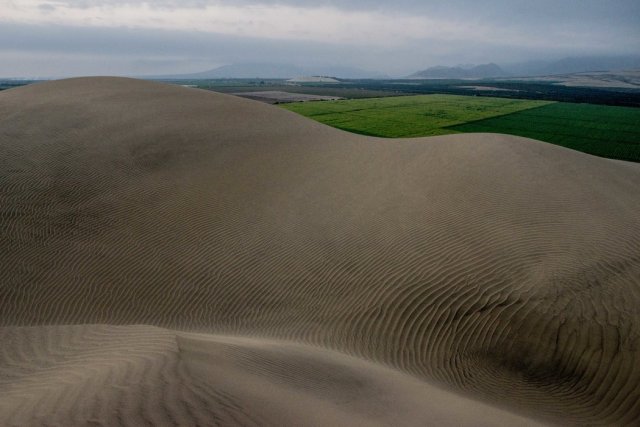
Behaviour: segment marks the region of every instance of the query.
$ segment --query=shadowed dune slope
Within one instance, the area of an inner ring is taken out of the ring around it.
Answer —
[[[417,426],[431,425],[446,426],[533,426],[537,423],[502,410],[443,391],[411,377],[383,367],[335,352],[287,343],[234,337],[181,335],[177,340],[175,332],[150,326],[79,326],[14,327],[0,328],[0,338],[5,345],[0,380],[0,418],[3,426],[50,425],[176,425],[183,426],[234,425],[257,426],[271,425],[356,426],[398,425]]]
[[[47,418],[47,408],[74,408],[77,422],[129,423],[128,410],[149,421],[160,404],[170,423],[287,423],[315,408],[338,423],[368,423],[363,397],[387,388],[405,399],[371,396],[368,416],[378,420],[375,407],[406,408],[405,413],[439,416],[438,407],[420,406],[420,401],[454,399],[424,381],[546,420],[572,425],[640,423],[640,168],[513,136],[474,134],[404,140],[376,139],[340,132],[278,108],[226,95],[129,79],[89,78],[50,82],[0,92],[0,319],[4,348],[0,353],[0,423],[37,424]],[[461,397],[451,408],[451,422],[468,422],[456,407],[486,408]],[[270,397],[289,402],[289,410],[276,411],[264,401],[270,386],[280,390]],[[302,365],[324,372],[345,372],[328,385]],[[500,420],[499,410],[487,409],[487,420]],[[287,377],[283,386],[282,372],[289,370],[301,379]],[[91,342],[113,343],[103,352]],[[175,330],[213,335],[195,337]],[[331,396],[346,396],[343,407]],[[297,410],[291,396],[301,396]],[[221,371],[211,359],[230,369]],[[110,404],[120,408],[116,419]],[[130,341],[130,353],[120,348]],[[95,324],[156,326],[99,326]]]

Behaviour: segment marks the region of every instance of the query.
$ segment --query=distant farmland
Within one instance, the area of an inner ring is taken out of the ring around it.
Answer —
[[[361,134],[385,137],[411,137],[439,135],[457,133],[446,128],[448,127],[525,110],[550,104],[550,102],[485,97],[446,95],[418,95],[367,99],[348,100],[332,102],[295,103],[283,105],[283,107],[337,128]]]
[[[490,132],[511,134],[541,140],[599,156],[640,162],[640,109],[636,108],[495,98],[468,96],[440,95],[410,96],[325,102],[287,104],[283,107],[337,128],[366,135],[385,137],[412,137],[440,135],[464,132]]]
[[[496,132],[523,136],[553,143],[577,150],[600,156],[640,162],[640,108],[616,107],[582,104],[557,103],[538,108],[451,127],[450,130],[462,132]]]

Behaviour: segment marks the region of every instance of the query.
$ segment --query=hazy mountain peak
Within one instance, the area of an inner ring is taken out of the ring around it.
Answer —
[[[451,67],[441,66],[435,66],[412,74],[409,78],[458,79],[483,78],[498,77],[503,77],[508,74],[495,63],[489,63],[469,67],[471,68],[465,68],[462,66]]]
[[[254,78],[267,79],[288,79],[297,78],[305,76],[330,76],[338,78],[382,78],[387,77],[381,74],[364,70],[358,68],[341,66],[306,66],[306,67],[283,63],[238,63],[221,66],[217,68],[197,73],[173,75],[154,76],[151,78],[166,79],[207,79],[230,78],[246,78],[250,79]]]

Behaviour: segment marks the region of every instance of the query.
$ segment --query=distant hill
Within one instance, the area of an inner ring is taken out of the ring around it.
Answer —
[[[583,73],[640,69],[640,56],[587,56],[583,57],[568,57],[557,60],[549,61],[539,60],[520,63],[498,65],[494,63],[474,66],[470,65],[461,65],[453,67],[439,66],[429,68],[413,74],[408,77],[414,79],[476,79],[515,76],[519,77],[559,75]]]
[[[208,79],[231,78],[251,78],[274,79],[286,79],[297,78],[303,76],[334,76],[338,78],[356,79],[361,78],[382,78],[387,77],[381,74],[351,67],[333,66],[303,67],[290,64],[266,63],[241,63],[222,66],[214,69],[196,73],[171,75],[151,76],[146,76],[147,79]]]
[[[608,71],[613,71],[640,68],[640,56],[636,57],[595,57],[567,58],[557,61],[545,67],[541,70],[544,74],[561,74],[585,72]]]
[[[495,63],[490,63],[481,65],[466,67],[459,66],[455,67],[436,66],[420,71],[409,76],[409,78],[439,79],[467,79],[480,78],[503,77],[507,76],[507,73]]]
[[[292,83],[337,83],[340,81],[333,77],[325,76],[302,76],[287,80]]]
[[[537,61],[506,65],[502,65],[510,74],[521,76],[539,76],[569,74],[589,72],[614,71],[640,69],[640,56],[591,56],[589,57],[569,57],[554,61]]]

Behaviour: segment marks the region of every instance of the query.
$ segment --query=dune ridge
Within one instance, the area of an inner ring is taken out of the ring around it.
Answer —
[[[0,412],[4,425],[83,425],[92,423],[106,425],[296,425],[302,422],[306,425],[423,425],[427,422],[443,425],[538,425],[531,420],[443,391],[396,371],[337,353],[288,343],[232,337],[187,334],[150,326],[69,325],[0,328],[0,337],[5,345],[2,361]],[[450,407],[459,408],[453,414]]]
[[[432,383],[546,422],[569,424],[634,424],[640,420],[640,221],[640,169],[528,139],[502,135],[478,134],[399,140],[369,138],[339,131],[271,106],[220,94],[127,79],[86,78],[38,84],[0,92],[0,231],[3,337],[20,336],[18,348],[44,345],[43,331],[57,329],[60,341],[70,340],[80,331],[108,330],[109,340],[136,332],[136,342],[170,348],[174,361],[181,334],[194,332],[325,349],[361,360],[369,379],[373,369],[396,369],[429,387]],[[164,404],[181,414],[200,397],[186,377],[173,378],[183,392],[138,400],[138,406]],[[346,423],[365,422],[353,407],[341,414],[319,401],[318,410]],[[188,418],[192,423],[224,416],[243,417],[238,404]],[[0,410],[0,422],[9,418],[36,426],[40,422],[11,405]],[[0,361],[1,372],[28,371],[4,352]],[[11,400],[40,392],[18,387]],[[220,423],[251,423],[251,413],[246,418],[220,419]],[[59,376],[42,381],[55,391]],[[48,361],[35,350],[26,360]],[[80,381],[75,391],[92,389],[90,383]],[[55,326],[51,325],[150,325],[157,326]],[[160,369],[153,363],[140,366],[140,371]],[[83,420],[106,420],[105,412]],[[421,407],[407,398],[407,407]]]

